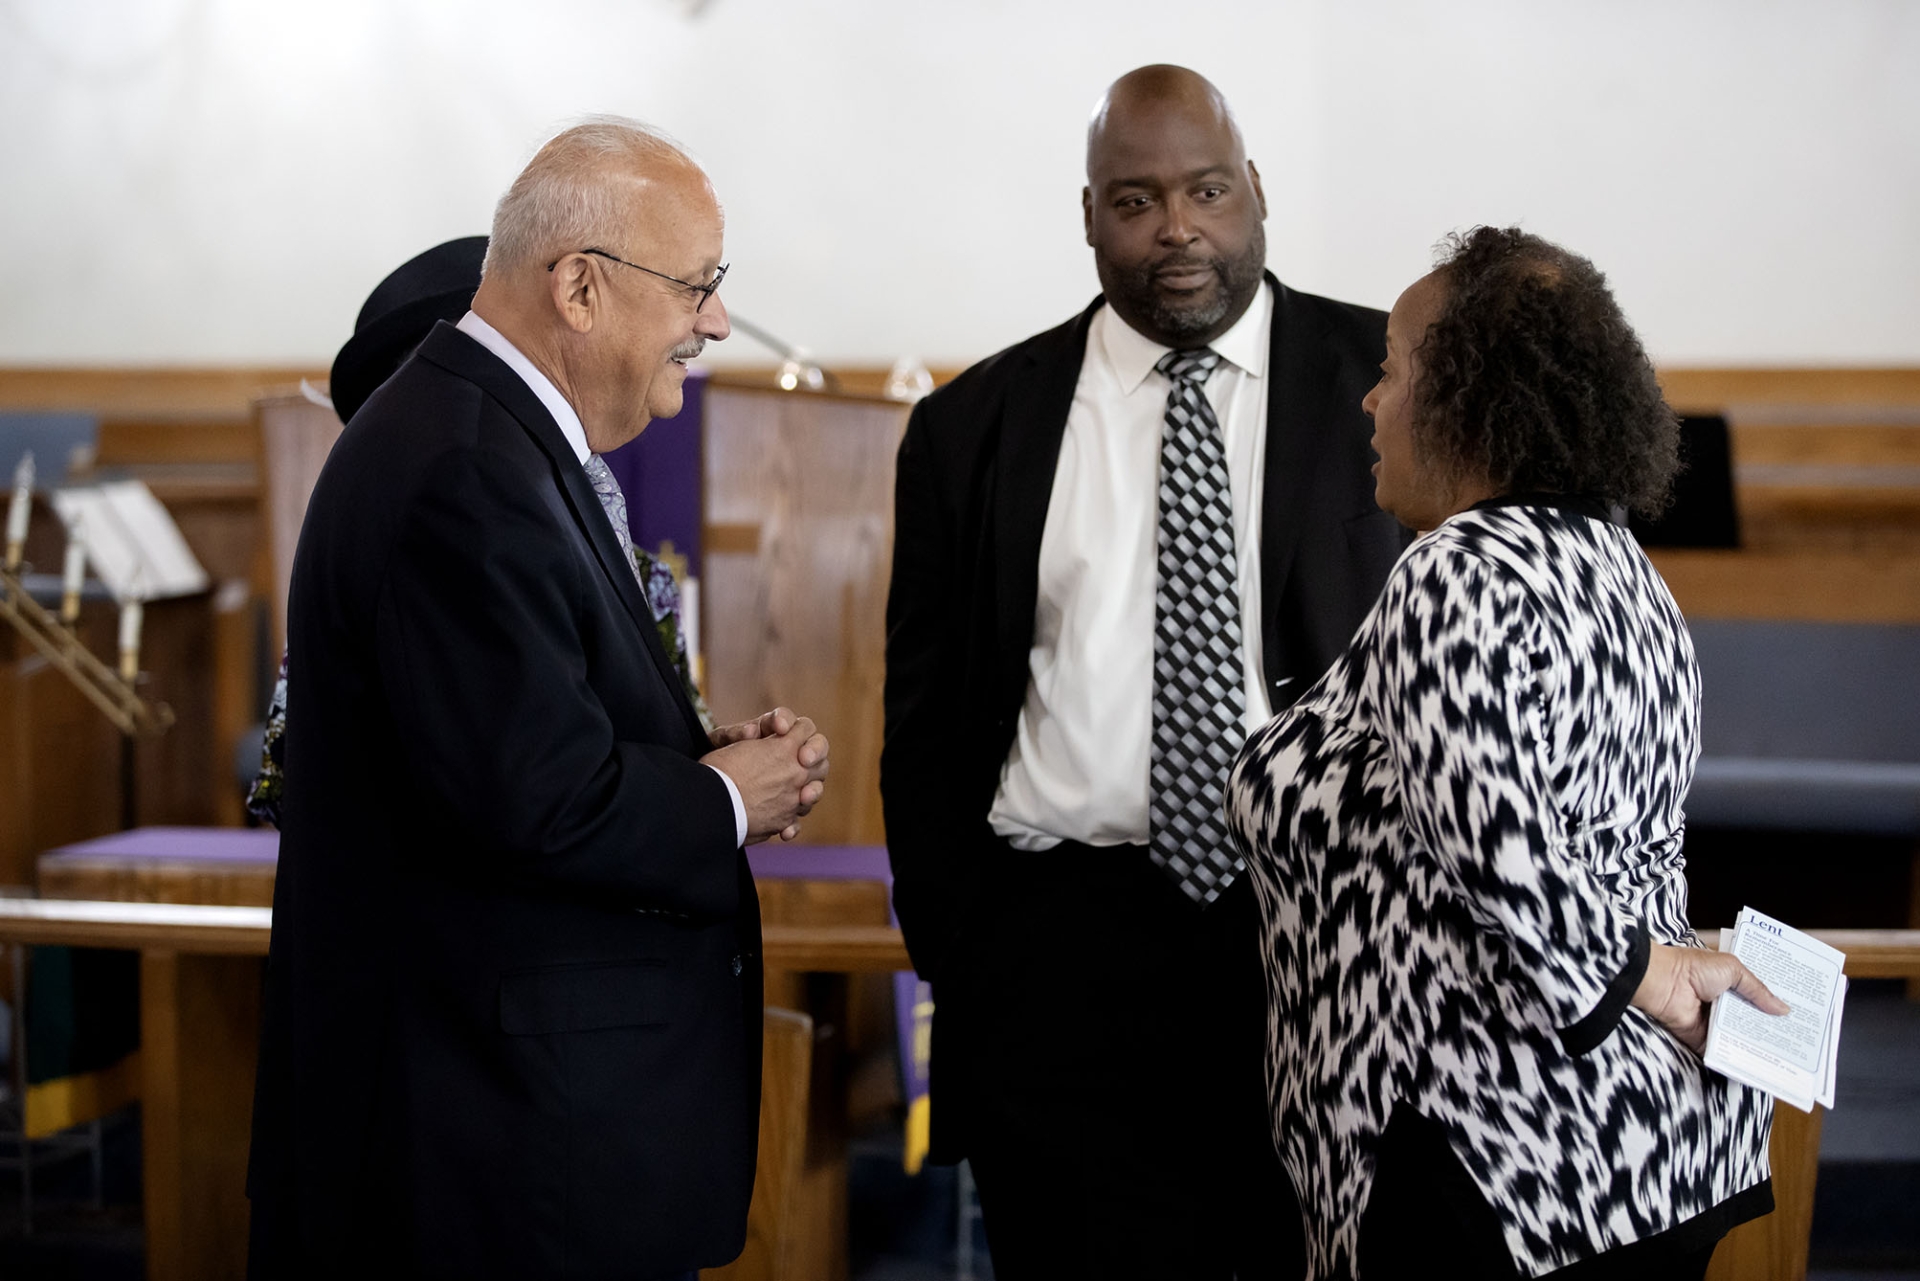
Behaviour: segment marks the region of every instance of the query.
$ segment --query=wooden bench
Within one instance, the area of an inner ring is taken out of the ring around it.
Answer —
[[[22,899],[0,899],[0,943],[125,948],[141,950],[149,1278],[212,1278],[234,1274],[245,1240],[244,1161],[253,1050],[251,1037],[236,1045],[230,1032],[234,1004],[258,1000],[257,978],[217,966],[220,958],[264,956],[271,927],[270,908]],[[1777,1208],[1774,1214],[1734,1231],[1715,1256],[1714,1278],[1798,1278],[1804,1276],[1818,1158],[1819,1116],[1778,1108],[1772,1151]],[[765,963],[772,970],[857,973],[904,969],[910,964],[898,930],[875,926],[768,926],[764,941]],[[1920,978],[1920,930],[1829,930],[1814,934],[1847,954],[1847,973],[1854,978]]]
[[[127,949],[141,952],[142,1108],[147,1274],[151,1281],[213,1281],[244,1276],[248,1215],[244,1189],[260,996],[259,961],[267,952],[273,912],[263,907],[42,899],[0,899],[0,943]],[[763,958],[769,970],[863,973],[907,968],[907,953],[898,931],[884,926],[787,926],[768,926],[763,935]],[[776,1020],[769,1034],[780,1046],[774,1067],[791,1061],[792,1025]],[[729,1274],[730,1279],[782,1275],[777,1271]],[[779,1214],[762,1214],[762,1223],[785,1222]],[[786,1152],[784,1140],[770,1135],[765,1141]]]

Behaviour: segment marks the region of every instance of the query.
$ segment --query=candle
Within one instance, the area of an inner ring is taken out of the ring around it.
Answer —
[[[61,618],[70,627],[79,619],[81,595],[85,576],[85,541],[82,527],[77,521],[72,529],[66,546],[63,570],[63,594]]]
[[[142,603],[135,598],[123,602],[121,607],[119,640],[120,662],[120,675],[128,684],[132,684],[138,676],[140,635],[142,623]]]
[[[701,648],[700,613],[700,579],[689,574],[681,581],[681,621],[682,633],[697,686],[703,684],[703,658]]]
[[[21,562],[28,529],[35,472],[32,452],[26,451],[16,468],[6,527],[6,566],[9,571],[16,570]]]

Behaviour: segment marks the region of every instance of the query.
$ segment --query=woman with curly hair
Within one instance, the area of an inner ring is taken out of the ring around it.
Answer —
[[[1699,1277],[1725,1231],[1770,1209],[1768,1097],[1702,1067],[1706,1003],[1730,991],[1775,1014],[1786,1008],[1733,957],[1704,950],[1686,919],[1681,807],[1698,753],[1698,675],[1682,615],[1624,524],[1624,510],[1659,511],[1676,467],[1677,427],[1642,347],[1591,262],[1519,230],[1482,228],[1447,242],[1437,269],[1409,288],[1392,309],[1381,381],[1369,394],[1378,504],[1423,534],[1405,554],[1344,657],[1290,709],[1249,741],[1233,772],[1228,817],[1251,868],[1265,923],[1275,1140],[1301,1197],[1314,1276],[1384,1278],[1449,1272],[1477,1277]]]

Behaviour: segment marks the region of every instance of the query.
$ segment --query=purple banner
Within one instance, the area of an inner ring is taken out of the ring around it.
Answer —
[[[700,576],[701,484],[701,416],[706,375],[691,369],[686,376],[682,409],[675,417],[652,421],[639,437],[604,457],[627,499],[631,534],[636,545],[655,554],[670,540],[675,552],[688,558],[688,574]]]

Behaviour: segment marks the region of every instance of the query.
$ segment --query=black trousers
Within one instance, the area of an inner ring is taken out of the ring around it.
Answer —
[[[1360,1276],[1367,1281],[1408,1281],[1442,1276],[1507,1281],[1519,1278],[1495,1214],[1449,1144],[1443,1127],[1409,1108],[1398,1107],[1382,1137],[1374,1181],[1361,1223],[1358,1248]],[[1549,1274],[1556,1281],[1701,1281],[1718,1240],[1682,1231],[1621,1247]]]
[[[1304,1266],[1299,1209],[1272,1145],[1272,1117],[1265,1086],[1266,1004],[1257,909],[1249,885],[1237,884],[1205,910],[1188,900],[1139,847],[1096,849],[1070,844],[1043,853],[991,850],[989,891],[963,942],[964,967],[935,991],[940,1018],[957,1015],[935,1047],[935,1114],[964,1089],[968,1124],[963,1143],[972,1163],[998,1279],[1141,1278],[1160,1281],[1297,1278]]]

